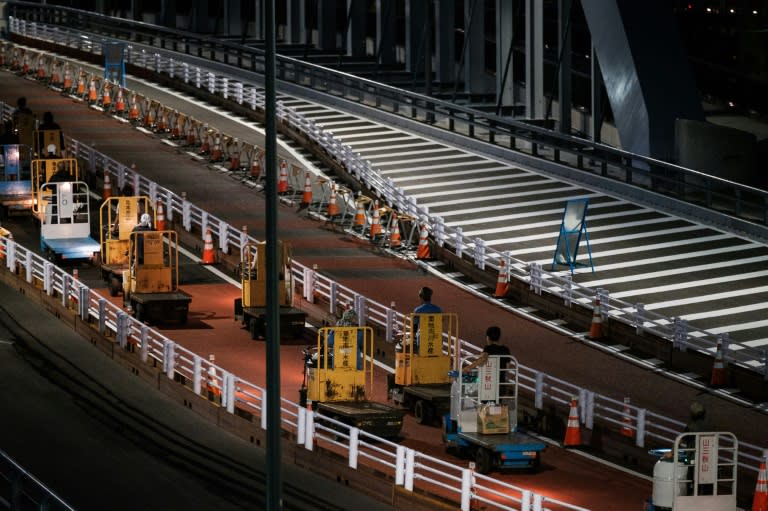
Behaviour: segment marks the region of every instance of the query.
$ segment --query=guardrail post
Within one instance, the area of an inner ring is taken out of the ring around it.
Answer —
[[[229,81],[227,77],[223,77],[221,78],[222,90],[222,95],[225,100],[229,97],[228,91],[229,87]]]
[[[202,72],[200,68],[201,67],[195,67],[195,85],[197,89],[201,88],[202,84]]]
[[[25,276],[27,283],[32,283],[33,279],[33,256],[30,252],[26,252],[25,257]]]
[[[154,60],[155,72],[159,74],[161,73],[162,65],[162,59],[160,54],[155,52],[154,56]]]
[[[6,242],[6,247],[7,268],[13,272],[15,272],[16,262],[16,243],[11,240],[7,239]]]
[[[315,274],[317,269],[305,267],[303,271],[304,277],[304,287],[303,285],[304,299],[310,303],[314,303],[315,281],[316,276]]]
[[[222,407],[223,405],[229,414],[234,414],[236,385],[236,379],[232,373],[226,371],[222,371]]]
[[[119,190],[123,189],[125,185],[127,166],[123,165],[119,165],[117,169],[116,176],[117,186]],[[104,168],[103,173],[105,175],[109,174],[109,170],[106,168]]]
[[[539,494],[533,494],[533,511],[543,511],[543,496]]]
[[[729,352],[730,348],[729,346],[730,342],[729,333],[726,332],[718,334],[718,340],[721,344],[723,360],[724,363],[727,363],[729,360]]]
[[[408,448],[406,449],[405,464],[405,473],[404,488],[409,491],[413,491],[414,476],[415,468],[415,450]]]
[[[636,431],[636,445],[641,448],[644,447],[644,440],[646,432],[646,409],[637,408]]]
[[[163,368],[164,372],[168,378],[172,380],[174,375],[175,365],[175,343],[171,341],[166,339],[163,346]]]
[[[116,318],[116,338],[119,346],[124,349],[127,347],[128,333],[128,315],[124,312],[118,311]]]
[[[49,296],[53,296],[54,291],[53,278],[53,265],[50,261],[45,261],[43,267],[43,284],[45,292]]]
[[[206,232],[209,227],[208,215],[207,211],[201,211],[201,235],[204,236]]]
[[[349,467],[353,469],[357,469],[358,464],[359,444],[359,429],[355,427],[350,428],[349,435],[349,454],[348,461]]]
[[[213,72],[208,72],[207,75],[207,86],[208,90],[211,94],[215,94],[216,90],[215,76]]]
[[[296,442],[298,446],[304,445],[305,441],[306,425],[306,419],[307,409],[302,406],[297,406],[297,429]]]
[[[687,338],[688,326],[687,321],[676,316],[673,320],[673,348],[677,348],[682,352],[687,352]]]
[[[235,84],[235,99],[238,104],[243,104],[243,85],[240,81]]]
[[[141,190],[141,175],[135,171],[135,166],[132,166],[133,190],[133,195],[138,196],[142,195]]]
[[[145,363],[148,361],[149,349],[149,326],[143,323],[140,327],[140,357],[141,361]]]
[[[100,335],[105,335],[106,331],[106,305],[107,301],[103,298],[99,298],[98,303],[98,331]]]
[[[543,410],[544,388],[544,373],[537,371],[535,375],[535,386],[534,405],[537,410]]]
[[[541,266],[537,263],[531,263],[529,267],[530,281],[530,290],[533,290],[536,295],[541,295],[542,289],[542,285]]]
[[[219,246],[220,249],[223,254],[229,254],[228,232],[228,228],[227,230],[228,225],[224,222],[219,222],[218,228]]]
[[[474,471],[468,468],[462,469],[461,494],[460,507],[461,511],[470,511],[471,507],[471,501],[473,494]]]
[[[181,196],[182,202],[182,225],[184,229],[188,232],[190,232],[192,227],[191,222],[191,204],[187,200],[186,196],[186,192],[182,192]]]
[[[610,296],[608,290],[601,288],[596,289],[596,294],[599,301],[601,318],[604,322],[607,318],[607,313],[609,302]]]
[[[313,441],[315,432],[314,417],[314,412],[311,410],[307,410],[306,413],[305,441],[304,446],[306,450],[313,451]]]
[[[460,260],[463,256],[463,229],[460,227],[456,227],[454,233],[455,253]]]
[[[636,335],[642,335],[644,331],[644,325],[646,313],[644,303],[635,303],[634,325],[636,329]]]
[[[585,407],[585,413],[584,424],[587,429],[593,429],[594,423],[594,418],[595,396],[594,392],[590,391],[585,391],[585,396],[586,400]]]
[[[66,273],[62,273],[62,284],[61,303],[63,307],[67,308],[71,287],[71,281],[72,277]]]
[[[445,229],[444,220],[440,215],[434,218],[434,224],[433,236],[435,239],[437,246],[443,247],[445,242]]]
[[[529,490],[522,490],[521,495],[521,506],[520,511],[530,511],[531,509],[532,492]]]
[[[768,350],[763,350],[762,352],[763,366],[763,372],[764,380],[768,381]]]
[[[201,356],[195,355],[193,357],[193,391],[196,395],[200,395],[202,391],[202,373],[203,369]],[[141,343],[144,345],[144,342]]]
[[[483,271],[485,268],[485,241],[479,237],[474,239],[474,258],[475,266]]]
[[[183,80],[185,84],[189,83],[190,74],[189,71],[189,64],[185,62],[183,63],[182,64],[182,72]]]
[[[334,281],[330,282],[329,297],[329,313],[333,315],[337,314],[336,313],[337,305],[338,284]]]
[[[563,293],[564,303],[566,307],[570,308],[572,304],[573,294],[573,289],[572,276],[569,272],[564,275]]]
[[[82,321],[88,321],[89,311],[89,305],[90,289],[84,286],[78,287],[78,294],[79,314]]]
[[[357,293],[354,297],[354,309],[358,319],[358,326],[364,326],[367,321],[367,317],[366,296]]]
[[[154,206],[158,202],[157,197],[157,183],[153,181],[149,182],[148,190],[148,194],[152,205]]]
[[[175,76],[175,61],[173,58],[169,58],[168,61],[168,75],[172,78],[176,77]]]
[[[404,484],[404,479],[405,477],[404,472],[405,462],[405,447],[399,444],[396,448],[395,471],[395,484],[401,486]]]

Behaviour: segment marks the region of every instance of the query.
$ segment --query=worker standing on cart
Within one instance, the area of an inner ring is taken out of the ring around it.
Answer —
[[[462,373],[468,373],[472,370],[483,365],[487,362],[489,356],[495,355],[499,355],[503,356],[499,363],[499,381],[502,382],[506,380],[503,376],[507,368],[508,357],[511,356],[510,349],[505,345],[500,343],[501,331],[498,326],[490,326],[486,331],[486,343],[481,354],[473,362],[462,368]]]
[[[140,218],[140,222],[134,226],[132,232],[144,232],[153,230],[151,223],[151,216],[147,213],[143,213]],[[138,264],[143,264],[144,258],[144,241],[142,235],[136,235],[137,252],[137,256]]]
[[[420,332],[419,331],[419,314],[440,314],[443,312],[441,307],[431,302],[433,291],[431,288],[425,286],[421,288],[418,295],[422,302],[420,305],[415,308],[413,312],[416,316],[414,316],[413,323],[414,352],[418,353],[419,349]]]

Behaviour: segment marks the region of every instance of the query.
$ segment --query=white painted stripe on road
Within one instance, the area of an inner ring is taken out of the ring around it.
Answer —
[[[654,310],[680,307],[712,301],[724,300],[763,293],[768,293],[768,286],[761,286],[709,294],[704,294],[696,296],[692,296],[684,298],[651,303],[644,305],[646,310]],[[633,309],[623,309],[627,312],[633,312]],[[620,298],[617,294],[611,294],[612,297]],[[768,302],[764,305],[768,308]]]
[[[425,157],[382,162],[377,162],[376,159],[371,159],[371,163],[381,168],[382,172],[385,172],[387,167],[395,167],[400,169],[407,165],[407,171],[412,171],[410,165],[420,162],[433,162],[437,161],[442,162],[448,162],[452,160],[464,160],[475,157],[468,153],[459,152],[454,149],[452,154],[444,156],[431,156],[427,155],[423,152],[418,153]]]
[[[732,315],[740,314],[752,312],[768,309],[768,302],[761,302],[759,303],[748,304],[740,306],[695,313],[683,315],[679,316],[689,321]]]
[[[522,204],[527,206],[546,205],[553,203],[551,199],[541,199],[543,200],[528,201],[524,203],[518,203],[510,204],[508,203],[462,209],[457,209],[453,208],[448,211],[443,211],[439,213],[439,216],[446,218],[453,216],[478,213],[485,213],[491,211],[508,210],[513,206],[518,207]],[[596,193],[591,194],[579,195],[575,198],[604,198],[604,196]],[[560,200],[560,204],[562,205],[562,200]],[[434,204],[429,207],[435,207]]]
[[[680,275],[681,271],[678,267],[673,269],[663,270],[638,274],[631,274],[618,277],[582,282],[581,285],[592,288],[603,287],[607,285],[666,277],[676,275]],[[742,265],[758,263],[763,263],[768,260],[768,256],[761,256],[750,258],[718,262],[695,266],[690,266],[685,269],[686,273],[695,274],[701,272],[733,267],[738,265]],[[691,287],[689,282],[679,282],[678,289],[684,287]],[[734,276],[726,276],[725,279],[732,280]]]
[[[420,193],[409,193],[409,196],[419,199],[457,195],[465,195],[468,193],[478,193],[490,191],[502,192],[504,190],[513,190],[532,185],[556,184],[556,182],[548,179],[533,181],[522,182],[516,181],[506,184],[504,183],[505,179],[500,179],[496,178],[489,186],[478,186],[432,192]],[[413,186],[411,187],[402,187],[404,190],[429,188],[424,186]],[[439,182],[433,186],[449,186],[454,183]],[[477,180],[467,180],[462,182],[473,182],[477,183]],[[484,196],[477,199],[483,200]],[[527,194],[532,193],[528,190]]]
[[[460,204],[476,203],[479,201],[485,202],[500,199],[513,199],[519,197],[527,197],[532,194],[528,191],[524,192],[485,195],[483,198],[469,198],[432,202],[425,201],[424,204],[431,208],[443,206],[454,206]],[[567,186],[546,190],[548,194],[562,194],[578,190],[578,187]],[[537,202],[544,204],[558,203],[562,204],[564,197],[553,197],[549,199],[543,199]],[[504,209],[519,208],[519,204],[511,201],[504,204]]]
[[[365,139],[371,137],[367,134],[363,137],[349,137],[345,135],[343,136],[337,137],[340,141],[348,145],[357,152],[361,152],[370,145],[373,146],[367,150],[377,149],[382,144],[384,144],[401,141],[424,140],[416,137],[401,134],[401,136],[390,136],[386,138],[377,138],[370,140],[355,140],[358,139]],[[353,143],[348,139],[354,139]]]
[[[556,215],[561,219],[563,212],[563,207],[545,210],[527,211],[525,212],[500,215],[493,217],[485,215],[484,216],[470,219],[460,220],[445,223],[446,226],[456,227],[468,225],[473,225],[478,223],[505,222],[531,217],[537,217]],[[597,202],[589,206],[591,211],[597,209],[618,206],[626,206],[634,208],[626,211],[628,214],[641,213],[652,211],[645,208],[641,208],[632,204],[619,200],[608,200],[604,202]],[[590,215],[587,220],[588,223],[595,216]],[[623,215],[623,211],[610,214]]]
[[[744,280],[762,278],[768,276],[768,271],[758,271],[756,272],[741,273],[737,274],[685,282],[684,286],[687,290],[688,288],[716,285],[737,280]],[[611,296],[621,300],[629,297],[661,293],[669,291],[676,291],[682,289],[682,284],[678,282],[673,284],[636,289],[629,290],[621,292],[611,293]]]
[[[409,188],[403,184],[412,181],[425,181],[425,184],[419,186],[429,186],[429,182],[433,180],[443,180],[447,178],[458,176],[468,176],[467,183],[478,182],[477,175],[505,173],[502,177],[507,178],[519,179],[533,176],[533,174],[520,171],[514,167],[504,166],[500,166],[468,170],[465,166],[458,166],[451,170],[440,172],[432,172],[427,175],[423,175],[416,173],[413,175],[396,177],[396,182],[402,188]],[[452,181],[451,184],[461,184],[466,181]],[[438,186],[446,181],[434,183]]]

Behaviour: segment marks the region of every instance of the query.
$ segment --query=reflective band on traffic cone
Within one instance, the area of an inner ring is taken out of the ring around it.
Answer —
[[[116,95],[115,104],[115,113],[120,116],[124,115],[126,107],[124,96],[122,88],[118,88],[118,91]]]
[[[111,105],[111,93],[109,84],[105,84],[102,96],[101,102],[103,107],[106,109]]]
[[[622,426],[620,431],[621,435],[630,438],[634,438],[635,434],[635,430],[632,426],[632,418],[630,404],[630,398],[625,396],[624,401],[624,406],[622,416]]]
[[[168,129],[169,124],[168,119],[167,113],[164,109],[159,116],[156,124],[154,130],[158,133],[165,133]]]
[[[753,498],[752,511],[768,511],[768,474],[766,470],[766,459],[768,459],[768,450],[763,451],[763,460],[760,462],[755,491]]]
[[[158,199],[156,209],[156,218],[155,220],[156,230],[161,231],[166,230],[166,225],[164,213],[164,208],[162,202]]]
[[[279,179],[277,185],[277,191],[280,195],[288,192],[288,179],[287,164],[285,160],[281,160],[279,170]]]
[[[204,238],[204,245],[203,252],[201,258],[201,264],[215,264],[215,254],[213,245],[213,241],[212,232],[210,228],[206,230]]]
[[[174,126],[171,131],[169,138],[173,140],[177,140],[181,139],[183,131],[183,117],[176,112],[176,118],[174,124]]]
[[[143,122],[145,128],[152,129],[155,124],[155,114],[151,107],[151,103],[147,107]]]
[[[497,298],[502,298],[506,296],[508,292],[508,286],[506,266],[504,260],[501,260],[499,266],[498,274],[497,283],[494,295]]]
[[[76,95],[80,97],[84,96],[85,94],[85,84],[84,77],[80,76],[78,80],[77,88],[76,91]]]
[[[572,399],[569,414],[565,436],[563,444],[564,447],[577,446],[581,446],[581,436],[577,404],[578,400],[575,396]]]
[[[714,362],[711,377],[710,386],[721,386],[726,384],[726,375],[724,358],[722,348],[722,342],[718,339]]]
[[[416,259],[422,260],[426,260],[431,259],[431,252],[429,244],[428,235],[427,224],[422,224],[421,226],[418,249],[417,247]]]
[[[393,213],[391,220],[391,232],[389,246],[394,249],[401,247],[401,237],[399,227],[399,221],[396,213]]]
[[[250,173],[251,177],[255,178],[259,178],[261,174],[261,165],[260,160],[262,156],[261,151],[254,151],[255,153],[251,166],[251,170]]]
[[[110,178],[109,173],[105,171],[103,179],[103,189],[102,198],[105,200],[111,197],[112,195],[111,182]]]
[[[63,87],[63,92],[70,93],[73,86],[73,81],[71,73],[71,70],[67,67],[64,72],[64,79],[62,89]]]
[[[313,197],[312,194],[312,187],[310,173],[306,171],[305,176],[305,181],[301,204],[307,208],[312,202]]]
[[[136,99],[135,94],[132,94],[130,101],[130,107],[128,115],[129,120],[133,122],[138,122],[139,116],[139,110]]]
[[[371,224],[369,232],[371,240],[373,239],[381,234],[380,216],[379,205],[378,201],[374,201],[372,213],[372,217]]]
[[[364,228],[365,224],[365,215],[364,200],[358,200],[356,207],[356,213],[354,219],[354,228],[362,232]]]
[[[329,200],[327,207],[327,215],[329,218],[333,218],[339,215],[340,211],[336,203],[336,187],[335,183],[332,183],[331,188],[331,192]]]
[[[599,298],[595,298],[593,309],[593,315],[589,333],[588,336],[589,338],[594,340],[603,338],[602,322],[602,318],[600,308],[600,302]]]
[[[97,92],[95,80],[91,79],[89,84],[88,97],[88,101],[91,103],[96,103],[98,99],[98,92]]]

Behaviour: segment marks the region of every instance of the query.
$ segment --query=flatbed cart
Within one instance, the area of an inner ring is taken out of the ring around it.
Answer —
[[[234,308],[235,318],[239,318],[248,329],[252,340],[264,338],[266,334],[267,305],[266,300],[266,243],[249,243],[243,249],[241,258],[240,273],[242,287],[241,298],[235,299]],[[290,263],[290,256],[288,247],[280,242],[278,250],[280,256],[278,293],[280,326],[280,333],[282,338],[301,338],[304,334],[307,314],[302,310],[291,306]]]
[[[32,208],[33,215],[42,222],[47,203],[51,200],[51,194],[53,190],[51,187],[46,187],[46,184],[53,182],[76,182],[82,179],[80,170],[76,159],[72,158],[47,158],[45,159],[33,159],[31,162],[31,186],[33,203]]]
[[[304,367],[304,380],[300,394],[300,400],[305,406],[307,399],[314,409],[329,417],[377,436],[391,438],[399,436],[403,425],[404,412],[394,407],[369,400],[369,396],[373,391],[373,361],[374,347],[373,330],[369,327],[334,326],[321,328],[318,332],[317,345],[312,350],[305,350]]]
[[[174,319],[183,324],[187,322],[189,307],[191,296],[179,289],[177,232],[170,230],[163,231],[135,231],[130,234],[129,243],[129,271],[124,273],[124,303],[130,307],[135,318],[140,321],[161,322]]]
[[[547,448],[545,443],[519,430],[517,423],[517,388],[518,362],[514,357],[503,355],[489,356],[486,363],[467,374],[453,373],[454,380],[451,395],[451,411],[443,420],[443,433],[447,451],[473,459],[477,471],[484,474],[503,469],[536,469],[540,466],[542,452]]]
[[[428,314],[411,314],[406,317],[403,327],[403,335],[395,355],[395,374],[388,377],[388,396],[394,403],[413,412],[417,422],[422,424],[439,423],[442,416],[450,411],[451,381],[449,372],[458,368],[459,339],[457,315],[452,313],[430,313]]]
[[[18,216],[30,214],[33,208],[33,198],[30,166],[29,149],[17,144],[5,144],[0,151],[0,204],[2,208],[0,214],[9,216]]]
[[[77,260],[85,260],[93,264],[97,262],[100,249],[99,243],[90,236],[90,225],[89,192],[87,183],[76,181],[74,182],[56,182],[42,184],[41,191],[47,198],[45,209],[42,216],[40,243],[41,251],[48,260],[54,262]]]
[[[155,222],[155,213],[148,196],[121,196],[105,199],[100,208],[100,236],[101,258],[101,277],[107,284],[110,295],[114,297],[120,295],[123,291],[124,273],[128,271],[129,247],[130,235],[143,213],[149,213],[154,226]]]

